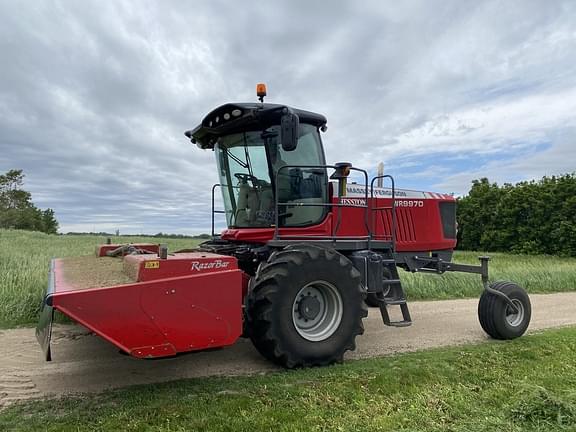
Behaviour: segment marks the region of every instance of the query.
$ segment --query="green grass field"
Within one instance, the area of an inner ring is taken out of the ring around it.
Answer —
[[[92,236],[61,236],[25,231],[0,230],[0,328],[36,324],[40,305],[47,286],[47,275],[49,260],[53,257],[60,257],[93,254],[95,246],[106,241],[106,237]],[[531,293],[545,293],[576,290],[576,259],[547,256],[526,256],[495,253],[491,262],[491,280],[511,280],[523,286]],[[459,298],[480,296],[482,288],[478,275],[452,273],[440,276],[436,275],[412,274],[401,271],[401,277],[410,300]],[[114,237],[112,241],[121,243],[136,242],[166,243],[173,250],[195,246],[199,241],[192,239],[170,239],[123,237]],[[479,253],[473,252],[456,252],[455,261],[476,264]]]
[[[22,325],[30,325],[36,323],[40,305],[47,287],[48,275],[48,266],[51,258],[94,254],[95,247],[106,242],[106,237],[98,236],[82,236],[50,235],[38,232],[34,232],[0,229],[0,327],[4,328]],[[113,243],[133,243],[142,242],[167,244],[170,250],[174,250],[196,246],[199,241],[194,239],[163,239],[144,237],[121,237],[112,237]]]
[[[576,328],[567,328],[524,337],[513,341],[484,343],[480,345],[428,351],[350,362],[330,367],[282,372],[261,376],[196,379],[128,388],[84,397],[29,403],[9,408],[0,414],[0,430],[11,431],[235,431],[507,431],[575,431],[576,424]]]

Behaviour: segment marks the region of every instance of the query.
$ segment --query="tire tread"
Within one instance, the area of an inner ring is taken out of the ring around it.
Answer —
[[[515,329],[506,324],[505,310],[506,306],[504,301],[497,296],[486,291],[483,292],[480,298],[478,306],[478,316],[480,324],[484,331],[490,336],[495,339],[502,340],[513,339],[520,336],[525,332],[531,317],[531,307],[529,298],[524,289],[511,282],[505,281],[496,281],[489,286],[494,289],[502,292],[515,299],[522,301],[524,305],[525,313],[524,322]]]
[[[260,267],[258,272],[255,276],[252,290],[248,293],[246,301],[246,316],[248,333],[256,349],[266,358],[275,363],[288,368],[302,367],[323,366],[342,360],[345,351],[354,350],[356,346],[355,341],[356,336],[363,334],[364,328],[361,319],[367,316],[368,311],[364,303],[366,294],[360,282],[361,278],[360,274],[348,259],[334,250],[308,245],[291,245],[284,249],[271,254],[266,263]],[[356,295],[359,299],[359,312],[352,326],[345,342],[330,355],[313,358],[302,356],[297,352],[291,352],[283,345],[281,336],[274,334],[273,313],[275,298],[280,295],[279,291],[290,283],[290,274],[307,261],[318,261],[318,265],[330,263],[338,265],[349,277],[349,281],[356,291]]]

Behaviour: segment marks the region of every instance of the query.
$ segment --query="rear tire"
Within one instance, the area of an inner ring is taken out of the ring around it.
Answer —
[[[368,315],[364,300],[366,294],[361,284],[361,276],[348,259],[336,251],[308,245],[294,245],[272,254],[266,264],[262,265],[254,279],[253,288],[247,298],[247,323],[251,340],[258,351],[265,357],[275,363],[288,368],[322,366],[341,361],[346,350],[355,350],[355,337],[363,333],[362,318]]]
[[[529,324],[531,317],[531,304],[528,295],[524,289],[511,282],[500,281],[489,285],[494,289],[502,292],[507,295],[518,309],[517,313],[501,298],[484,290],[480,299],[478,307],[478,315],[481,326],[488,335],[495,339],[504,340],[516,338],[524,334]]]

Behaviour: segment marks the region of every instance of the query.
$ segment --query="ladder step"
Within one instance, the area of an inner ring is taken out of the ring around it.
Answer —
[[[403,305],[407,303],[406,300],[407,299],[399,298],[386,298],[386,296],[383,300],[384,303],[388,305]]]
[[[378,301],[380,304],[389,305],[403,305],[407,304],[407,303],[406,299],[400,298],[392,298],[386,297],[382,298],[376,297],[374,300]],[[375,293],[370,293],[373,294]]]
[[[388,326],[401,327],[406,327],[412,325],[412,320],[409,311],[408,306],[405,299],[401,299],[399,298],[387,300],[385,298],[380,301],[379,306],[384,324]],[[393,304],[400,306],[403,320],[399,321],[391,321],[387,308],[388,306]]]
[[[390,285],[397,284],[401,282],[400,279],[385,279],[382,281],[383,285]]]
[[[367,294],[374,294],[375,298],[374,299],[381,303],[387,304],[390,305],[399,305],[406,304],[407,302],[406,298],[402,297],[398,297],[390,296],[382,297],[378,295],[382,293],[380,292],[374,292],[368,291]]]
[[[405,321],[401,321],[389,322],[388,324],[389,326],[398,327],[407,327],[412,325],[412,321],[411,321],[403,320]]]

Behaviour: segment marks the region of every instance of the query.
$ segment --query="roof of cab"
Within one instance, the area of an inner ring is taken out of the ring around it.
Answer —
[[[248,130],[255,130],[279,124],[280,118],[284,110],[290,110],[298,115],[300,122],[314,125],[318,127],[324,126],[327,121],[323,115],[305,110],[287,107],[286,105],[263,103],[229,103],[218,107],[205,116],[200,125],[191,130],[185,132],[186,136],[203,149],[213,148],[217,139],[221,136]]]

